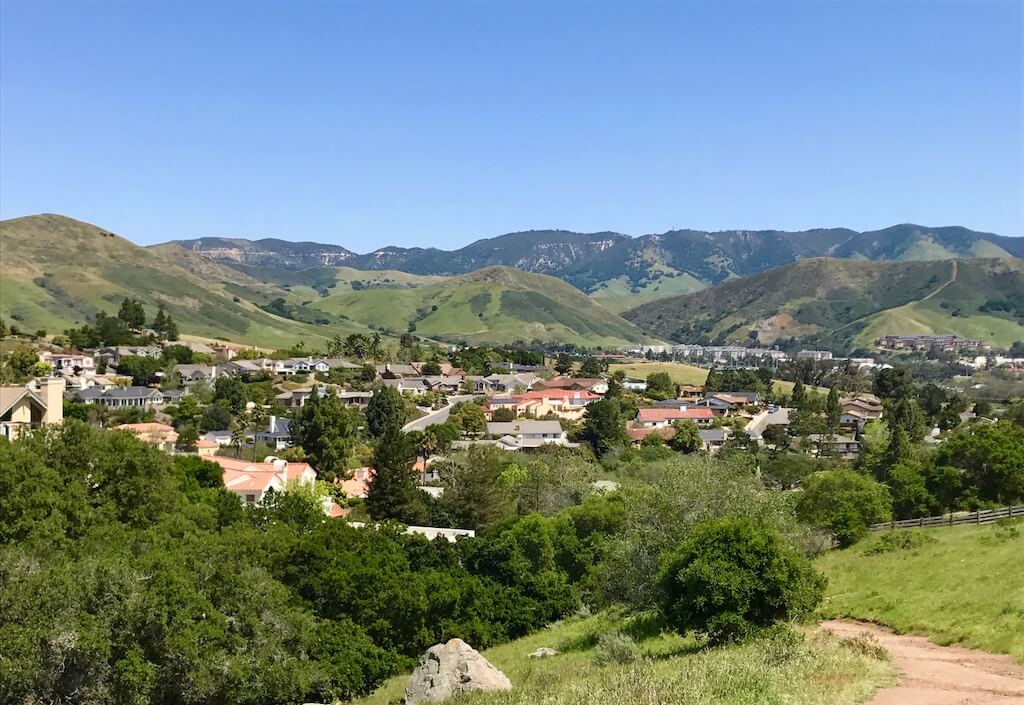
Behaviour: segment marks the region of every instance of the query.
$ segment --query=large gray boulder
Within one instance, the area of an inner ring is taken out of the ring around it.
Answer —
[[[478,690],[491,691],[512,689],[512,682],[477,651],[460,639],[454,638],[443,644],[437,644],[426,651],[406,686],[404,704],[411,705],[427,702],[438,702],[462,693]]]

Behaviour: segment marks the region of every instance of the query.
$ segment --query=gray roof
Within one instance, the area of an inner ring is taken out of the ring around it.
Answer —
[[[507,422],[488,422],[487,427],[487,434],[495,436],[503,436],[507,435],[514,436],[521,434],[544,434],[560,436],[563,432],[560,422],[553,420],[533,420],[527,419]]]
[[[107,398],[134,399],[157,397],[162,398],[162,393],[157,389],[148,387],[132,386],[123,388],[115,387],[105,391],[102,395]]]
[[[290,435],[290,424],[289,419],[275,416],[273,416],[268,419],[267,429],[263,431],[261,435],[279,437],[286,437]]]
[[[702,441],[707,443],[724,442],[729,435],[727,429],[720,429],[700,429],[698,432]]]

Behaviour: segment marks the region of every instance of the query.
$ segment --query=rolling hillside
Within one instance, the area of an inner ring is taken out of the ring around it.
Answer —
[[[338,264],[363,270],[397,270],[420,275],[459,275],[492,265],[512,266],[522,270],[556,276],[584,291],[612,310],[621,311],[655,299],[692,292],[737,276],[747,276],[809,258],[824,257],[886,261],[931,260],[959,257],[1024,257],[1024,238],[1009,238],[956,226],[935,228],[905,223],[876,231],[861,232],[840,228],[791,232],[771,230],[710,232],[693,230],[677,230],[635,238],[615,232],[581,233],[558,230],[539,230],[513,233],[480,240],[453,251],[425,248],[385,247],[366,254],[354,254],[338,246],[268,240],[226,240],[214,238],[178,241],[182,246],[240,268],[253,265],[293,270]]]
[[[346,269],[342,275],[349,278],[347,291],[340,282],[328,296],[312,303],[318,309],[362,323],[384,327],[395,333],[413,329],[419,335],[452,342],[505,343],[516,341],[572,342],[583,346],[621,346],[627,343],[652,339],[632,324],[604,308],[567,283],[552,277],[500,266],[493,266],[452,278],[419,277],[390,272],[383,282],[363,273],[359,276]]]
[[[0,315],[27,330],[45,329],[52,334],[88,321],[99,309],[114,314],[123,299],[130,296],[141,300],[151,317],[162,303],[177,322],[181,333],[270,346],[287,346],[303,339],[315,343],[338,332],[364,331],[365,327],[340,319],[329,320],[329,325],[314,325],[273,315],[259,308],[277,298],[288,297],[288,291],[261,282],[241,272],[172,245],[144,249],[126,239],[95,226],[58,215],[37,215],[0,222],[0,260],[3,264],[0,279]]]
[[[756,336],[758,343],[769,344],[779,339],[794,337],[824,347],[842,350],[869,344],[881,334],[948,333],[980,338],[1003,348],[1024,337],[1024,261],[1014,258],[885,262],[814,258],[749,277],[733,280],[695,293],[658,300],[627,311],[624,316],[646,330],[678,342],[743,341]]]

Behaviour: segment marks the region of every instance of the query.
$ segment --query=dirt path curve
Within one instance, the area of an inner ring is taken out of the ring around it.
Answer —
[[[922,298],[922,301],[930,299],[955,282],[957,278],[957,259],[951,259],[952,265],[951,278],[946,282],[930,293]]]
[[[899,684],[879,691],[867,705],[1024,705],[1024,669],[1010,657],[957,647],[939,646],[922,637],[898,635],[871,624],[841,621],[826,621],[821,626],[840,636],[849,637],[864,633],[874,636],[890,653],[900,673]]]

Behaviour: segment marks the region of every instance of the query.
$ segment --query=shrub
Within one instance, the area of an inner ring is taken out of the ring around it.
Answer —
[[[659,608],[668,625],[680,633],[693,630],[705,635],[711,645],[741,640],[777,622],[804,617],[821,601],[826,581],[809,563],[770,529],[745,519],[722,518],[703,522],[696,526],[678,552],[669,555],[663,562],[658,578]]]
[[[600,636],[594,650],[593,659],[598,665],[621,664],[627,664],[637,662],[641,657],[640,648],[634,639],[628,635],[621,632],[607,632]]]
[[[836,470],[815,473],[806,478],[796,507],[797,517],[813,526],[828,530],[834,535],[840,546],[846,547],[855,543],[866,535],[868,525],[889,520],[892,515],[892,501],[886,488],[869,477],[850,470]]]
[[[883,534],[876,543],[864,549],[863,555],[876,555],[898,551],[912,550],[937,541],[933,536],[922,531],[908,531],[893,531]]]

